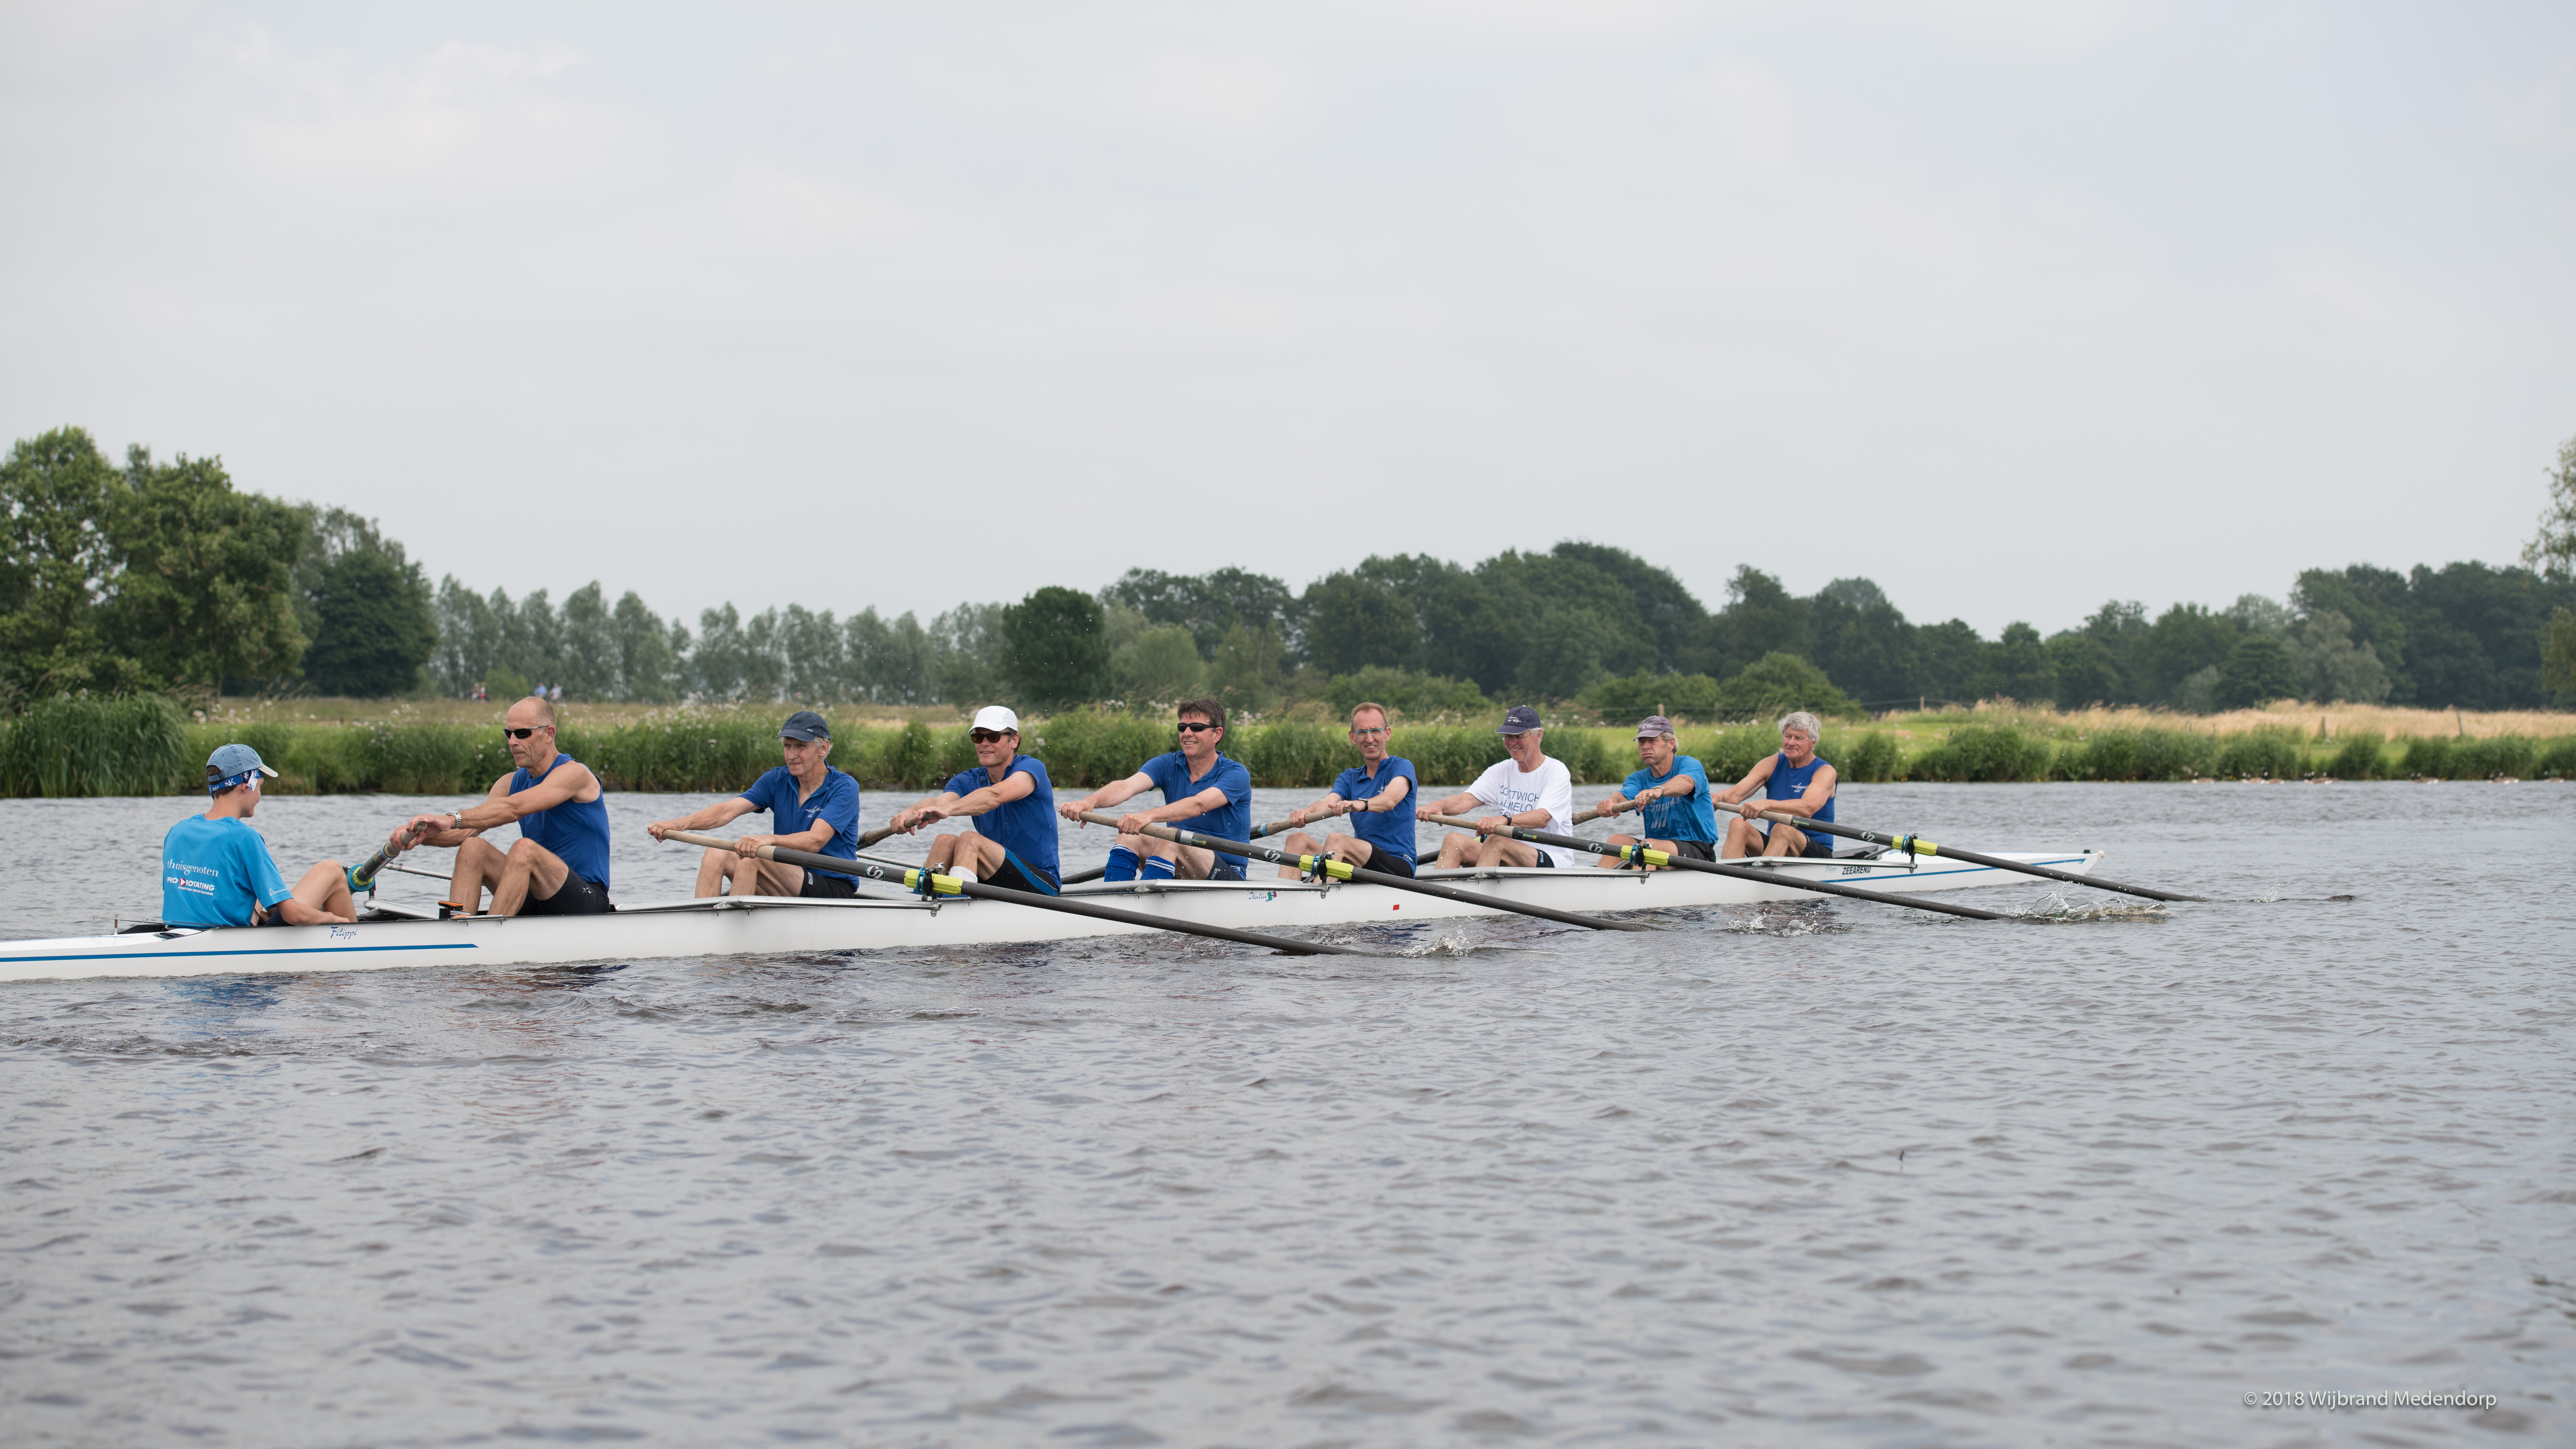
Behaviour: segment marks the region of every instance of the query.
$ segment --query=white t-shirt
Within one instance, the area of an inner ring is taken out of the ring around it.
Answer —
[[[1546,809],[1549,819],[1543,830],[1568,836],[1574,833],[1570,817],[1574,802],[1569,768],[1556,758],[1543,756],[1538,769],[1523,773],[1509,757],[1487,769],[1466,792],[1501,814],[1515,816],[1536,809]],[[1568,852],[1538,844],[1533,847],[1561,868],[1569,865]]]

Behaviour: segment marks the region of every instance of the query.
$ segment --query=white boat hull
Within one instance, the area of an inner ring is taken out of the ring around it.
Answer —
[[[757,897],[647,904],[603,916],[433,919],[389,911],[347,926],[194,929],[0,944],[0,981],[253,974],[429,967],[513,967],[750,955],[786,955],[987,946],[1155,932],[1150,928],[985,900],[950,898],[932,902],[893,894],[846,902]],[[1494,915],[1490,909],[1364,883],[1322,885],[1258,878],[1248,882],[1070,887],[1066,895],[1185,922],[1267,932],[1289,932]],[[1835,899],[1815,892],[1703,872],[1534,869],[1425,871],[1422,876],[1522,903],[1599,913]],[[1933,857],[1908,858],[1891,852],[1869,860],[1750,862],[1788,876],[1908,894],[2037,882],[2035,877]],[[2008,853],[2004,858],[2082,874],[2101,858],[2090,852]]]

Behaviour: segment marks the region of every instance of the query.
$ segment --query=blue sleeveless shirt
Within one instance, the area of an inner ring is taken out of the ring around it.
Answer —
[[[532,840],[564,861],[573,875],[592,881],[606,891],[610,884],[610,831],[603,784],[601,798],[585,803],[575,800],[525,815],[517,822],[523,838]],[[561,752],[543,775],[533,775],[524,767],[514,772],[510,794],[515,795],[533,787],[566,762],[579,763]]]
[[[1804,795],[1818,769],[1828,763],[1819,756],[1812,757],[1805,767],[1793,770],[1787,765],[1785,755],[1775,755],[1774,768],[1766,782],[1766,797],[1773,800],[1792,800]],[[1837,798],[1828,799],[1812,818],[1824,822],[1834,821]],[[1830,843],[1832,837],[1816,832],[1808,834],[1811,842],[1821,840]]]

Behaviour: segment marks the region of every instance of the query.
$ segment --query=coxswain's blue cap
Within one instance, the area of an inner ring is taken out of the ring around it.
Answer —
[[[207,787],[211,795],[247,782],[256,774],[276,778],[279,772],[265,765],[258,753],[246,744],[230,743],[218,747],[209,757],[206,764]]]
[[[1543,729],[1540,715],[1534,707],[1524,705],[1510,708],[1497,732],[1500,736],[1515,736]]]
[[[797,711],[788,718],[780,732],[781,738],[807,742],[830,739],[831,735],[827,722],[820,714],[812,711]]]

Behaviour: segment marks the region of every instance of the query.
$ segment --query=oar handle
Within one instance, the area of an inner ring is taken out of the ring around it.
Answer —
[[[1298,941],[1261,933],[1167,919],[1143,913],[987,885],[913,868],[898,868],[869,861],[854,861],[773,845],[759,845],[753,852],[764,860],[903,885],[907,889],[921,889],[925,881],[933,894],[991,899],[1064,913],[1257,946],[1297,954],[1378,954],[1355,948],[1317,942]],[[668,831],[664,841],[731,851],[736,842],[720,836],[688,831]]]
[[[389,840],[379,847],[361,864],[348,870],[346,881],[353,895],[372,891],[375,879],[398,851]],[[416,839],[421,832],[418,826],[406,826],[404,834],[407,841]]]

